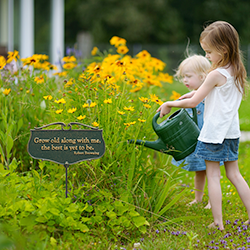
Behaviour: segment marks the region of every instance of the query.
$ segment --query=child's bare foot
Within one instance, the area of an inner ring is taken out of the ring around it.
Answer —
[[[248,220],[244,222],[244,225],[250,225],[250,220]]]
[[[224,229],[220,229],[218,224],[214,224],[216,223],[215,222],[211,223],[208,227],[210,229],[219,229],[221,231],[225,229],[223,228]]]
[[[206,209],[211,209],[211,205],[209,201],[208,204],[203,208]]]
[[[198,203],[198,202],[195,198],[194,200],[187,204],[187,206],[192,206],[194,204]]]

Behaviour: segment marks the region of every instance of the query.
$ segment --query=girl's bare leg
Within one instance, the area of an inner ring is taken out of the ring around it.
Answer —
[[[226,171],[226,174],[228,178],[231,182],[236,188],[239,195],[242,201],[246,208],[248,215],[248,220],[250,220],[250,190],[248,185],[245,180],[242,176],[239,170],[238,165],[238,161],[229,161],[231,162],[226,162],[224,163]]]
[[[220,166],[219,162],[208,161],[204,161],[206,162],[206,171],[208,183],[209,200],[210,200],[214,222],[213,224],[221,230],[224,230],[222,215],[222,195],[220,181],[221,172],[220,171]]]
[[[204,170],[202,171],[196,171],[195,176],[195,200],[198,202],[202,202],[204,191],[203,193],[206,179],[206,171]]]

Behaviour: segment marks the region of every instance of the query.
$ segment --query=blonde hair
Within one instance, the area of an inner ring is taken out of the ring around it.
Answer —
[[[202,75],[206,76],[211,66],[211,65],[208,59],[205,57],[201,55],[191,55],[189,56],[181,62],[174,76],[179,80],[183,80],[181,79],[183,78],[185,69],[189,68],[191,71],[198,75]]]
[[[204,29],[200,36],[200,43],[205,43],[209,47],[215,49],[222,57],[222,59],[212,66],[211,70],[219,67],[232,66],[235,79],[236,86],[241,93],[245,94],[246,82],[247,73],[243,63],[242,54],[239,47],[239,36],[237,32],[234,27],[230,24],[226,22],[222,21],[217,21],[204,28]]]

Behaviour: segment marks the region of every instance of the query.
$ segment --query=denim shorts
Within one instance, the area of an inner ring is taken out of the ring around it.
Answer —
[[[200,141],[197,143],[195,155],[200,158],[205,160],[212,161],[220,161],[224,162],[238,160],[238,158],[239,138],[235,139],[225,139],[222,144],[205,143]]]

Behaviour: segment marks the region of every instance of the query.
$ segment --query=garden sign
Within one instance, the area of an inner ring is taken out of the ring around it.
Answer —
[[[67,170],[69,165],[86,160],[90,160],[97,159],[103,156],[105,152],[105,143],[102,136],[102,130],[81,123],[75,122],[69,123],[67,125],[61,122],[56,122],[58,123],[53,123],[36,128],[30,130],[31,134],[28,144],[28,152],[32,158],[46,160],[54,162],[60,164],[64,165],[66,172],[66,199],[67,197]],[[85,126],[91,129],[72,129],[72,125],[76,125]],[[61,125],[61,129],[42,129],[53,125]]]

